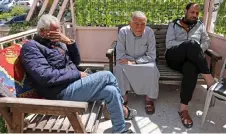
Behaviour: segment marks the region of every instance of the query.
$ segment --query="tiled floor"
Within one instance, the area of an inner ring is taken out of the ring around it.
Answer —
[[[138,113],[137,117],[133,120],[127,122],[128,127],[129,127],[137,133],[152,133],[156,134],[161,133],[226,133],[226,103],[221,101],[217,100],[215,106],[210,109],[207,116],[206,121],[202,129],[201,124],[201,117],[204,105],[205,98],[206,94],[206,91],[202,85],[197,85],[196,89],[194,93],[193,98],[189,105],[190,113],[192,117],[194,124],[193,128],[189,129],[185,129],[181,123],[178,113],[177,114],[179,103],[178,105],[179,99],[179,94],[178,87],[174,86],[160,85],[160,89],[159,96],[158,100],[156,100],[156,110],[155,114],[151,115],[146,115],[144,108],[144,96],[138,96],[131,93],[129,100],[129,107],[137,109]],[[112,125],[110,120],[106,121],[102,119],[97,132],[100,133],[111,133],[111,129]]]

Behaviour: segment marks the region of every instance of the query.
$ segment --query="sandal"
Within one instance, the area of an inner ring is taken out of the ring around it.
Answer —
[[[137,111],[134,109],[129,108],[128,106],[124,105],[127,109],[128,110],[128,114],[126,118],[124,119],[127,120],[131,120],[137,115]]]
[[[178,113],[181,118],[182,124],[185,126],[183,127],[190,128],[193,126],[193,122],[187,110],[182,110],[184,111],[178,112]],[[185,123],[185,121],[186,119],[188,124]]]
[[[155,112],[155,106],[153,102],[154,101],[146,101],[145,99],[145,110],[147,114],[154,114]]]

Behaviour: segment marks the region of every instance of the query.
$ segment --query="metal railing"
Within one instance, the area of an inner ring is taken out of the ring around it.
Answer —
[[[36,33],[37,35],[37,29],[33,29],[29,30],[26,30],[28,31],[18,33],[16,34],[10,35],[3,37],[0,38],[0,49],[2,49],[7,46],[11,45],[11,44],[20,42],[25,39],[31,39],[33,38]]]

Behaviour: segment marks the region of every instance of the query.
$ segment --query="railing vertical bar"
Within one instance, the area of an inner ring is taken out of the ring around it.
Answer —
[[[0,44],[0,50],[4,49],[3,44]]]

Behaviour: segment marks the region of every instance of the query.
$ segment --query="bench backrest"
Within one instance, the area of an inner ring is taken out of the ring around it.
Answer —
[[[153,29],[155,35],[156,41],[156,55],[157,59],[155,59],[159,62],[163,61],[163,62],[165,61],[165,57],[164,54],[166,49],[165,44],[166,35],[168,27],[168,25],[146,25]],[[125,25],[118,25],[118,33],[120,29],[124,26],[127,26]]]

